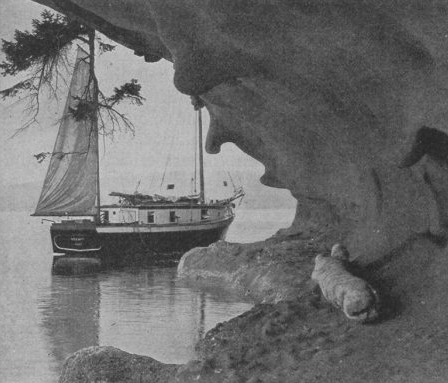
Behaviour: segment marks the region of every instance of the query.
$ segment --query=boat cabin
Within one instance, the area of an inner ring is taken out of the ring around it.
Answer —
[[[154,225],[185,224],[195,222],[214,221],[222,219],[233,215],[232,211],[228,206],[220,204],[200,205],[192,206],[188,204],[170,204],[168,205],[124,206],[114,205],[102,206],[101,211],[101,219],[102,223],[115,224],[128,224],[132,223]]]

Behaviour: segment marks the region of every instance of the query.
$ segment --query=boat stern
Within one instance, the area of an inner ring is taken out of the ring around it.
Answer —
[[[101,250],[101,246],[96,229],[96,225],[94,222],[86,220],[69,220],[52,224],[50,229],[53,251],[56,253],[86,255],[90,253],[96,253]]]

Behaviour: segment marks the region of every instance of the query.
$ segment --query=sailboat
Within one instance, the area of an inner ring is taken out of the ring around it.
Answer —
[[[100,188],[98,142],[98,127],[94,118],[79,119],[71,112],[77,109],[80,102],[91,103],[92,92],[89,83],[90,69],[86,52],[79,47],[63,116],[61,120],[58,133],[41,193],[34,216],[61,217],[58,222],[53,221],[50,230],[53,252],[60,256],[71,257],[96,257],[107,263],[124,263],[134,254],[149,260],[177,259],[185,252],[192,248],[206,246],[225,237],[227,231],[234,218],[234,201],[244,195],[242,188],[234,190],[234,194],[230,198],[219,200],[206,200],[205,196],[202,139],[202,119],[200,107],[197,111],[198,118],[199,174],[200,193],[176,198],[136,193],[130,194],[115,192],[109,194],[119,199],[116,204],[100,206]]]

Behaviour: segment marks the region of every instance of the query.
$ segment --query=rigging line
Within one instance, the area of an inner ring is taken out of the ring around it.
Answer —
[[[165,165],[160,184],[157,191],[157,186],[155,186],[155,192],[161,193],[161,188],[164,181],[165,175],[170,159],[171,147],[173,146],[174,140],[174,136],[172,133],[173,129],[173,125],[171,120],[169,119],[164,120],[168,123],[168,128],[164,129],[163,130],[163,134],[161,138],[161,144],[159,145],[163,145],[168,142],[169,142],[169,137],[171,132],[171,140],[169,145],[170,149],[169,151],[168,149],[168,155],[166,158]],[[157,182],[159,178],[159,175],[157,171],[155,174],[154,181]]]
[[[229,177],[233,187],[234,191],[237,189],[232,177],[230,172],[228,170],[227,173]],[[240,184],[241,186],[241,183]]]
[[[150,180],[149,184],[148,189],[150,192],[151,193],[152,193],[152,189],[153,183],[155,179],[156,175],[157,174],[153,173]]]
[[[239,185],[242,186],[243,184],[239,173],[236,173],[236,175],[238,179]]]
[[[167,169],[171,159],[172,150],[174,145],[174,141],[177,134],[177,131],[172,135],[171,140],[169,147],[167,159],[165,163],[165,165],[161,181],[159,187],[159,192],[161,188],[165,179]]]
[[[222,152],[217,155],[220,157],[221,167],[220,169],[223,175],[223,180],[224,186],[225,186],[228,179],[228,171],[225,170],[226,168],[223,156],[222,157]]]
[[[103,135],[101,136],[103,149],[102,158],[105,159],[106,153],[106,137]]]
[[[186,185],[188,191],[188,183],[184,184],[185,178],[184,180],[185,175],[188,181],[188,174],[183,170],[184,164],[187,161],[185,157],[186,138],[184,138],[185,124],[185,119],[183,115],[182,110],[179,108],[176,114],[176,121],[175,136],[176,140],[174,143],[173,151],[173,155],[171,163],[171,169],[173,172],[171,175],[172,179],[168,183],[175,183],[176,193],[180,192],[179,191],[178,187]],[[188,135],[188,129],[187,132]],[[187,147],[188,150],[188,144]]]
[[[230,181],[232,185],[234,191],[236,190],[236,186],[231,175],[230,171],[226,170],[225,171],[226,167],[224,161],[224,156],[223,158],[222,152],[218,155],[220,156],[221,164],[221,169],[225,177],[227,174],[227,177]]]
[[[187,160],[184,153],[185,152],[186,138],[184,138],[185,124],[185,119],[182,115],[182,110],[179,108],[176,114],[176,123],[175,136],[176,140],[174,144],[173,154],[173,158],[171,164],[173,173],[170,183],[175,183],[176,193],[179,192],[178,186],[180,186],[176,184],[183,184],[185,175],[188,181],[188,175],[182,169]],[[187,147],[188,150],[188,144]]]
[[[135,190],[134,194],[137,194],[138,193],[138,189],[141,183],[141,179],[140,179],[137,184]]]

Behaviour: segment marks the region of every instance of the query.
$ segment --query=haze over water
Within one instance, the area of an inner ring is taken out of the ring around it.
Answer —
[[[223,322],[248,310],[252,304],[239,298],[196,290],[183,285],[176,277],[176,267],[162,267],[110,270],[95,275],[74,277],[52,276],[50,272],[52,259],[48,222],[40,223],[40,219],[29,217],[29,212],[1,212],[0,227],[9,229],[0,232],[1,267],[0,272],[0,383],[56,382],[65,358],[79,349],[94,345],[111,345],[131,353],[147,355],[165,363],[183,363],[195,357],[194,345],[205,333],[219,322]],[[289,226],[294,214],[293,210],[240,210],[226,238],[234,242],[250,242],[263,239],[275,233],[279,228]]]

